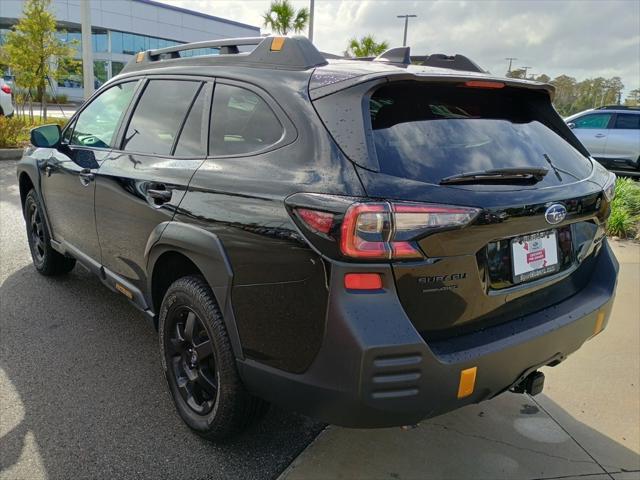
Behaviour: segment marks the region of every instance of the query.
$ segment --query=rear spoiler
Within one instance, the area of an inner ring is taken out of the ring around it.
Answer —
[[[502,83],[506,86],[546,92],[552,101],[555,95],[555,87],[549,84],[526,80],[498,77],[483,73],[478,73],[412,65],[402,68],[397,68],[392,65],[384,64],[377,66],[372,62],[368,62],[367,68],[362,70],[356,69],[351,70],[347,69],[332,69],[332,64],[314,70],[309,86],[310,97],[313,101],[359,84],[368,82],[413,81],[447,83],[460,83],[477,81]]]

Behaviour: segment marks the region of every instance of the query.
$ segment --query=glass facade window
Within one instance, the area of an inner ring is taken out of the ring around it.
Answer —
[[[162,48],[180,44],[180,42],[155,37],[115,31],[111,31],[111,52],[133,55],[141,51]]]
[[[111,31],[111,52],[114,53],[122,53],[123,51],[123,33],[121,32],[115,31]]]
[[[121,72],[125,65],[125,63],[121,62],[113,61],[112,63],[111,61],[112,71],[112,76],[116,76],[117,75]]]
[[[66,88],[83,88],[83,77],[82,62],[78,61],[70,65],[67,66],[67,77],[58,79],[58,86]]]
[[[98,88],[104,84],[109,79],[108,72],[108,61],[93,61],[94,69],[94,88]]]
[[[200,48],[202,49],[187,50],[180,53],[181,57],[185,58],[187,57],[191,57],[209,55],[219,55],[219,49],[215,48]]]
[[[93,52],[104,53],[108,52],[108,35],[106,31],[102,32],[96,32],[92,33],[92,46]]]

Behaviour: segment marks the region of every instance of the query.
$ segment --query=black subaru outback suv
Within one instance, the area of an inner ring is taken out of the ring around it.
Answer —
[[[614,295],[618,267],[604,234],[616,177],[594,162],[550,104],[554,87],[534,82],[492,77],[464,56],[431,55],[412,66],[408,49],[393,49],[372,60],[328,59],[304,38],[268,37],[197,43],[139,53],[125,69],[87,101],[62,131],[55,125],[37,128],[17,170],[30,248],[36,269],[45,276],[67,273],[77,261],[146,314],[158,329],[162,366],[179,414],[194,431],[212,440],[229,436],[260,416],[270,401],[338,425],[358,427],[405,425],[509,391],[538,393],[544,378],[537,368],[556,365],[606,327]],[[217,49],[217,55],[189,56],[191,49]]]

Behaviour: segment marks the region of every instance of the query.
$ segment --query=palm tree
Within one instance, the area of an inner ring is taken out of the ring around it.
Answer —
[[[346,52],[348,56],[357,57],[365,57],[378,56],[389,48],[388,42],[384,41],[377,43],[373,35],[365,35],[359,39],[353,38],[349,41],[348,47]]]
[[[264,27],[269,27],[276,33],[282,35],[286,35],[292,30],[297,33],[305,29],[309,21],[309,11],[306,7],[301,9],[296,12],[289,0],[274,0],[271,4],[269,10],[263,13]]]

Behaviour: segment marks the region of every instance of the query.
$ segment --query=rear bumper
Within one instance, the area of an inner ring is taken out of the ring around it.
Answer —
[[[443,351],[431,348],[416,331],[398,301],[390,271],[383,267],[372,268],[367,271],[380,271],[387,280],[384,293],[348,293],[341,288],[343,275],[350,267],[337,265],[332,270],[332,286],[340,286],[331,291],[324,343],[315,360],[304,374],[294,374],[271,368],[250,360],[239,361],[240,374],[250,391],[275,403],[334,424],[351,427],[381,427],[414,424],[425,418],[435,416],[460,407],[488,399],[504,391],[530,372],[541,366],[558,363],[607,325],[616,287],[618,264],[606,240],[596,259],[596,265],[590,282],[579,293],[560,303],[530,315],[452,340],[453,347]],[[473,393],[465,398],[457,398],[461,370],[477,366],[477,377]]]

